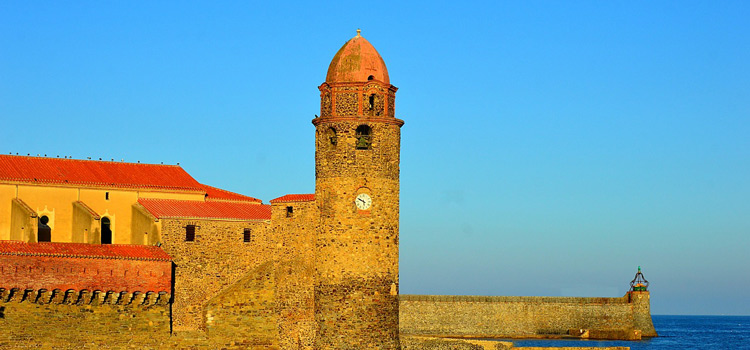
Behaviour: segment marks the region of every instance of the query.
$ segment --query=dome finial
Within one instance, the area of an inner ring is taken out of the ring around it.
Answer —
[[[358,28],[357,31],[357,37],[360,37],[361,35],[361,29]]]

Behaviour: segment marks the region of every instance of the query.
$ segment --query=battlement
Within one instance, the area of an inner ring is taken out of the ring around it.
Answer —
[[[3,330],[0,334],[0,348],[28,349],[47,348],[70,350],[83,348],[159,348],[170,338],[171,322],[172,295],[166,292],[140,291],[127,292],[107,290],[44,289],[0,288],[0,326]]]
[[[31,303],[43,305],[45,304],[86,305],[96,306],[103,305],[123,305],[139,306],[168,305],[171,301],[171,294],[164,292],[152,292],[154,291],[142,292],[138,291],[132,292],[126,292],[104,291],[96,290],[92,291],[86,290],[64,290],[57,289],[51,290],[41,289],[37,290],[33,289],[24,289],[14,288],[10,289],[0,288],[0,303]]]

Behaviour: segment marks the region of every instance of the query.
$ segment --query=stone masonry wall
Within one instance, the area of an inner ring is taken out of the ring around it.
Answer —
[[[641,330],[644,336],[656,336],[649,314],[647,323],[637,320],[636,304],[631,302],[628,295],[620,298],[531,297],[495,297],[400,295],[400,330],[404,334],[453,337],[502,338],[540,337],[552,335],[563,335],[574,329],[586,329],[606,331],[621,330]]]
[[[639,329],[642,331],[642,335],[646,337],[656,337],[657,333],[653,325],[653,324],[650,312],[650,292],[646,291],[633,291],[627,293],[628,300],[633,306],[635,329]]]
[[[81,293],[77,292],[61,293],[30,291],[19,291],[12,294],[4,290],[0,296],[0,349],[131,349],[135,348],[142,349],[171,348],[169,341],[170,324],[169,317],[168,295]]]
[[[396,87],[375,81],[362,82],[336,83],[333,84],[323,83],[319,88],[321,92],[321,117],[350,117],[357,116],[380,117],[386,117],[394,118],[395,97]],[[374,95],[374,102],[371,106],[369,96]]]
[[[170,295],[151,293],[93,293],[74,291],[46,291],[0,290],[0,349],[44,349],[67,350],[90,349],[156,349],[160,350],[175,349],[236,349],[269,350],[277,349],[276,340],[273,294],[273,287],[268,285],[273,279],[268,277],[272,264],[268,263],[256,270],[254,276],[242,279],[226,293],[212,300],[207,307],[208,331],[203,333],[185,332],[170,335]]]
[[[311,349],[314,344],[316,329],[314,314],[314,300],[313,296],[314,278],[314,261],[315,238],[319,214],[315,200],[302,202],[272,202],[272,219],[273,231],[279,240],[275,250],[275,268],[277,307],[279,319],[278,328],[280,349],[288,350],[295,349]],[[293,207],[292,215],[287,214],[287,207]]]
[[[174,287],[173,326],[174,333],[199,331],[199,335],[206,330],[206,306],[209,301],[256,269],[262,264],[272,260],[273,256],[273,237],[268,233],[269,221],[244,221],[162,219],[161,248],[173,258],[175,268]],[[186,241],[186,225],[195,225],[195,241]],[[243,233],[245,228],[251,229],[251,242],[243,242]]]
[[[275,308],[276,304],[274,287],[273,268],[273,262],[268,262],[261,265],[232,286],[210,300],[206,307],[206,333],[208,343],[216,345],[209,347],[218,349],[235,346],[245,349],[277,349],[280,338],[277,331],[278,315]]]
[[[318,331],[316,335],[316,349],[358,348],[363,349],[399,349],[398,326],[398,280],[400,123],[396,120],[376,120],[363,116],[355,116],[344,120],[334,118],[316,123],[316,200],[320,213],[320,223],[315,245],[315,314]],[[369,149],[357,149],[357,127],[367,124],[371,129]],[[367,193],[373,201],[368,210],[359,210],[355,204],[355,196]],[[337,142],[333,145],[326,136],[330,127],[337,132]]]

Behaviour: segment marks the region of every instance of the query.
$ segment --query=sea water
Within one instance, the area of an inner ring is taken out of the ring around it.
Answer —
[[[640,341],[613,341],[579,340],[510,340],[518,347],[540,346],[545,347],[575,347],[579,346],[588,347],[626,346],[634,350],[656,350],[697,349],[723,350],[738,349],[750,349],[750,316],[677,316],[655,315],[651,317],[659,337],[653,338],[646,338]]]

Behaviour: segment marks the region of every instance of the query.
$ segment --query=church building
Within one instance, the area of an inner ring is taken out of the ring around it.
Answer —
[[[0,155],[0,300],[16,300],[30,308],[17,310],[5,307],[6,323],[13,314],[26,315],[16,330],[17,336],[44,337],[44,333],[22,331],[51,322],[56,328],[75,327],[55,316],[76,312],[69,307],[112,308],[118,312],[93,312],[86,321],[93,342],[101,332],[111,339],[128,336],[117,329],[139,329],[132,337],[161,344],[211,344],[224,347],[240,344],[283,349],[399,349],[398,320],[399,170],[401,120],[395,118],[395,86],[391,85],[385,63],[373,46],[357,32],[334,56],[320,90],[320,114],[314,119],[316,184],[314,193],[284,195],[265,204],[259,199],[219,189],[196,181],[181,166],[9,155]],[[110,329],[101,329],[91,323],[111,324]]]

